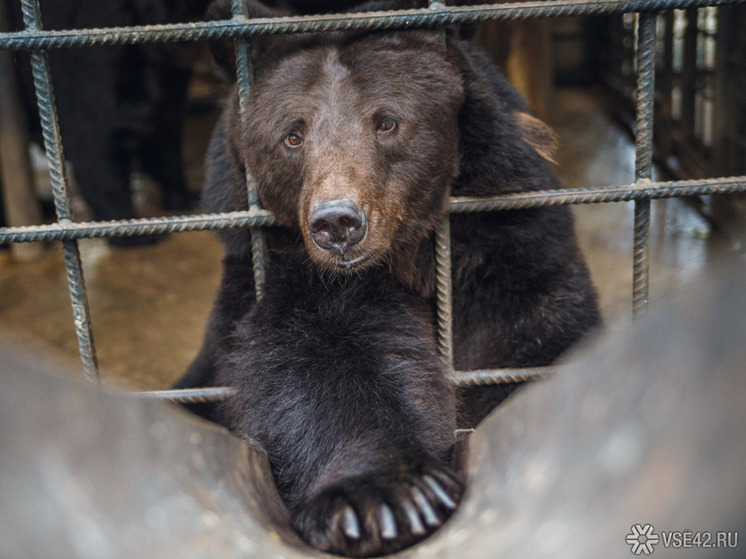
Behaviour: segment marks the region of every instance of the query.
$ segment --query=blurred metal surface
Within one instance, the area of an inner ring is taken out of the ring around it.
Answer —
[[[743,557],[746,549],[746,406],[742,405],[745,393],[746,275],[741,268],[699,281],[663,308],[656,304],[635,324],[613,332],[583,351],[564,373],[526,387],[485,420],[471,437],[468,491],[458,511],[442,530],[419,546],[401,553],[399,558],[632,558],[626,538],[635,524],[650,524],[656,532],[738,532],[737,548],[692,549],[690,553],[657,543],[654,557]],[[0,557],[123,557],[305,557],[322,555],[300,545],[288,527],[262,452],[163,403],[108,393],[43,372],[55,365],[19,356],[16,348],[2,344],[3,373],[0,377]]]
[[[291,551],[294,535],[286,529],[283,508],[276,493],[263,451],[242,443],[224,431],[181,410],[159,402],[97,391],[88,384],[49,374],[56,366],[19,353],[17,348],[1,342],[2,370],[0,381],[0,556],[4,559],[41,558],[162,558],[271,557],[274,552],[290,558],[302,556]]]
[[[661,541],[654,548],[654,557],[743,558],[746,554],[746,408],[744,401],[746,390],[746,273],[729,268],[698,281],[665,305],[653,304],[647,313],[632,325],[609,334],[579,354],[568,371],[541,383],[532,384],[495,411],[476,431],[470,440],[470,481],[463,504],[442,532],[402,557],[537,558],[634,558],[626,539],[634,524],[651,525]],[[737,548],[664,548],[663,532],[729,532]]]

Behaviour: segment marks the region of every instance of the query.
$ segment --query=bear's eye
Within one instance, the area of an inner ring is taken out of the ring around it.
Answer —
[[[390,117],[385,117],[379,124],[377,130],[380,133],[389,133],[395,130],[397,126],[397,122],[394,118]]]
[[[303,143],[302,137],[295,133],[291,133],[286,136],[284,140],[286,145],[291,148],[296,148],[300,147]]]

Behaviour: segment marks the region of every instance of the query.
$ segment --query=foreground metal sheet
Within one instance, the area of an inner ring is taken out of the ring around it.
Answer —
[[[746,274],[721,269],[722,277],[701,281],[626,329],[611,327],[605,337],[575,357],[571,371],[532,385],[489,416],[471,438],[469,489],[464,501],[447,528],[408,557],[593,559],[634,557],[626,535],[634,536],[633,525],[650,525],[660,541],[654,547],[654,557],[746,558]],[[689,529],[691,542],[698,532],[712,544],[717,532],[724,532],[737,547],[683,548],[683,540]],[[671,545],[664,548],[664,531]]]
[[[425,543],[398,556],[409,558],[564,558],[633,557],[627,535],[635,536],[633,525],[650,525],[658,537],[654,557],[743,557],[746,550],[746,344],[746,298],[744,277],[727,272],[725,281],[707,280],[664,309],[652,312],[626,331],[616,331],[576,358],[570,371],[527,387],[487,419],[472,437],[468,489],[464,502],[446,527]],[[262,452],[161,402],[105,393],[43,372],[50,365],[19,357],[7,346],[0,346],[3,356],[0,397],[0,557],[110,558],[293,557],[321,556],[299,544],[287,526]],[[729,532],[728,547],[685,550],[664,545],[663,533]]]
[[[282,505],[277,497],[264,454],[219,429],[168,404],[98,391],[85,384],[46,374],[38,362],[18,358],[1,344],[2,363],[0,382],[0,554],[3,559],[42,558],[185,558],[306,556],[290,551],[293,533],[277,534],[285,524]]]

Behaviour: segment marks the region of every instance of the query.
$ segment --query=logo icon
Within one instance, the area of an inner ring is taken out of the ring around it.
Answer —
[[[631,527],[631,533],[626,535],[626,543],[631,546],[631,552],[635,555],[651,555],[654,551],[654,546],[659,543],[660,539],[658,535],[651,524],[645,524],[644,526],[640,524],[636,524]]]

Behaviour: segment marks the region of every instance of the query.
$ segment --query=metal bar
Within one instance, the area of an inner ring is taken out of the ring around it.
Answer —
[[[552,367],[507,369],[463,371],[451,371],[448,375],[448,379],[456,386],[481,386],[542,380],[561,373],[565,367]],[[132,396],[157,399],[174,403],[193,404],[224,401],[234,396],[236,391],[234,387],[210,387],[205,388],[128,392]]]
[[[704,179],[654,182],[617,186],[553,190],[511,194],[488,197],[452,197],[450,203],[450,213],[470,213],[519,209],[555,205],[586,204],[630,201],[644,198],[657,199],[677,197],[746,192],[746,175],[716,179]],[[0,243],[65,240],[94,237],[106,237],[126,235],[157,234],[177,232],[274,225],[275,220],[271,213],[265,209],[217,214],[207,214],[125,220],[106,222],[74,222],[32,226],[0,228]]]
[[[634,207],[633,246],[633,287],[632,304],[633,314],[637,316],[646,309],[649,295],[649,245],[650,211],[651,199],[637,200]]]
[[[160,234],[176,232],[208,230],[273,225],[275,220],[272,214],[264,209],[216,214],[206,214],[137,219],[102,222],[72,222],[48,224],[44,225],[0,228],[0,243],[81,239],[80,238],[144,235],[149,234]]]
[[[446,8],[444,0],[428,0],[428,10],[440,12]],[[440,26],[438,30],[439,35],[441,41],[445,44],[446,37],[445,28],[444,26]]]
[[[565,368],[561,366],[553,366],[549,367],[506,369],[463,371],[454,371],[449,375],[449,379],[457,386],[481,386],[510,383],[542,380],[550,377],[562,372]]]
[[[241,119],[248,120],[249,104],[253,73],[249,41],[244,37],[237,37],[235,41],[237,86]],[[251,226],[250,231],[252,258],[252,266],[256,298],[258,301],[262,298],[265,287],[266,253],[266,232],[259,227]],[[249,210],[261,208],[255,182],[250,169],[246,165],[245,172],[245,177]],[[241,0],[232,0],[232,11],[234,18],[249,19],[248,7],[246,3]]]
[[[655,33],[657,14],[649,12],[639,14],[637,46],[637,74],[638,78],[636,120],[636,134],[635,138],[636,150],[635,179],[637,183],[645,184],[650,182],[652,177],[653,130],[655,59],[656,38]],[[646,197],[636,201],[634,211],[633,280],[633,312],[636,316],[646,308],[648,301],[649,275],[649,262],[650,198]]]
[[[170,390],[129,392],[129,395],[140,397],[157,399],[168,402],[186,404],[195,404],[224,401],[234,396],[236,391],[234,387],[211,387],[207,388],[180,389]]]
[[[746,175],[713,179],[704,179],[673,181],[647,182],[616,186],[550,190],[509,194],[490,197],[451,197],[450,213],[467,213],[485,211],[520,209],[554,205],[584,204],[628,201],[646,198],[655,199],[712,194],[721,194],[746,191]]]
[[[452,295],[452,260],[450,226],[450,213],[445,213],[442,217],[435,238],[436,309],[437,321],[437,334],[439,351],[446,369],[449,373],[453,371],[453,345],[452,318],[453,314]],[[428,0],[428,9],[432,11],[442,10],[445,6],[443,0]],[[440,40],[445,47],[446,40],[445,27],[439,27],[438,32]]]
[[[431,27],[459,23],[473,23],[492,20],[510,20],[543,17],[613,14],[642,11],[661,11],[691,7],[718,6],[740,3],[744,0],[532,0],[524,2],[470,6],[449,6],[408,10],[268,18],[247,19],[243,17],[222,21],[201,22],[75,30],[42,31],[32,30],[0,35],[0,49],[44,49],[77,46],[106,45],[235,38],[271,34],[362,30],[375,30]]]
[[[55,208],[60,225],[71,223],[72,215],[66,179],[63,150],[49,67],[46,53],[33,51],[31,55],[31,65],[45,147],[49,163]],[[99,382],[99,373],[86,292],[79,249],[76,240],[67,240],[63,242],[64,257],[77,337],[84,374],[87,379],[94,382]],[[41,28],[41,18],[38,0],[22,0],[22,8],[24,24],[27,29],[37,30]]]
[[[438,346],[441,355],[448,372],[453,371],[453,344],[452,321],[452,279],[451,248],[450,217],[447,213],[442,219],[436,234],[435,241],[436,289],[436,303]]]

